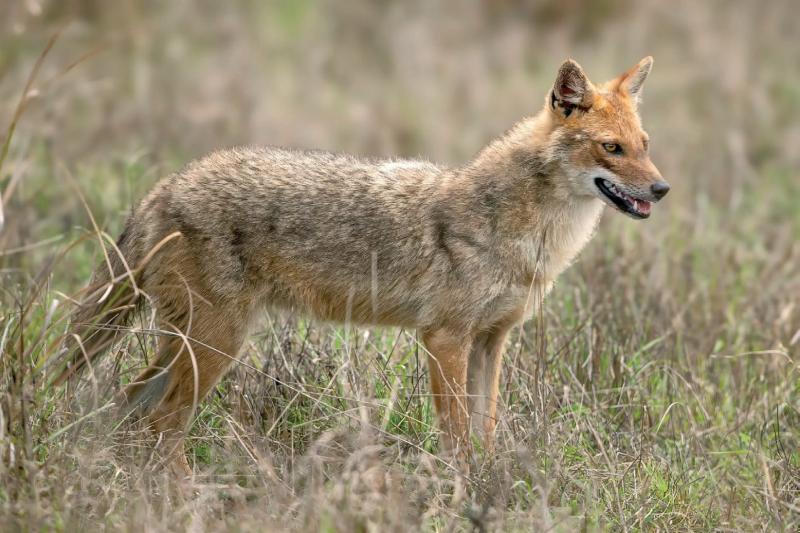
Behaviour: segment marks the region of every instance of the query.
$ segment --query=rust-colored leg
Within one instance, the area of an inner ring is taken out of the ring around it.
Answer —
[[[181,332],[189,338],[185,339],[180,336],[165,336],[160,340],[158,357],[124,392],[129,405],[141,407],[146,413],[152,429],[160,435],[163,450],[169,460],[169,468],[180,477],[191,476],[191,471],[184,452],[184,438],[198,404],[219,380],[237,356],[247,330],[247,317],[233,309],[204,302],[195,306],[190,326]]]
[[[463,333],[458,333],[445,329],[436,329],[423,332],[423,341],[429,353],[429,368],[432,394],[440,426],[443,432],[442,453],[455,457],[459,467],[468,470],[468,460],[471,455],[471,443],[469,439],[469,419],[466,396],[466,385],[468,360],[472,337]]]

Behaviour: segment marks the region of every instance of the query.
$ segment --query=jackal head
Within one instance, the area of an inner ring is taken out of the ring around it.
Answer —
[[[568,60],[561,65],[554,85],[547,98],[546,107],[552,115],[554,127],[551,136],[554,157],[558,159],[567,179],[565,184],[572,194],[598,197],[604,202],[636,219],[643,219],[649,217],[652,204],[662,198],[670,188],[650,159],[648,152],[649,139],[642,127],[637,108],[643,85],[653,65],[652,57],[646,57],[635,66],[611,81],[598,86],[593,85],[576,62]]]

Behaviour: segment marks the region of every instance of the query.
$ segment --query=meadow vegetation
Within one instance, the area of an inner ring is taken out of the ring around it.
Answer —
[[[800,19],[792,2],[676,2],[605,0],[586,6],[579,2],[323,2],[27,0],[0,4],[0,453],[0,529],[265,530],[287,531],[770,530],[800,529],[800,149]],[[436,458],[437,433],[428,391],[424,352],[413,331],[343,327],[267,311],[230,374],[200,407],[187,449],[195,474],[193,495],[178,492],[152,452],[153,438],[134,421],[113,417],[114,394],[152,355],[154,341],[146,309],[104,362],[69,387],[51,388],[49,363],[65,330],[68,311],[101,255],[99,239],[116,237],[128,211],[158,179],[211,149],[243,143],[318,148],[375,156],[419,157],[451,164],[466,162],[490,139],[540,107],[562,59],[574,56],[594,79],[608,79],[650,53],[656,58],[641,107],[654,161],[674,189],[643,223],[607,211],[594,240],[562,278],[536,317],[512,335],[505,358],[497,448],[464,481]]]

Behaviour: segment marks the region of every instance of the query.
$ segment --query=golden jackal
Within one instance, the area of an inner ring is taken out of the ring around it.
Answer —
[[[470,428],[481,434],[488,449],[493,439],[502,348],[510,328],[522,321],[591,237],[605,203],[637,219],[648,218],[652,205],[670,190],[648,157],[648,141],[637,112],[638,97],[653,62],[649,57],[610,82],[595,87],[572,59],[563,63],[539,113],[520,122],[462,167],[448,168],[422,161],[372,160],[337,154],[268,148],[240,148],[212,153],[161,181],[131,213],[121,237],[94,274],[89,293],[75,315],[59,383],[100,355],[146,293],[163,330],[175,333],[159,337],[157,358],[124,392],[128,405],[142,408],[173,451],[173,469],[189,473],[181,445],[194,408],[229,367],[239,351],[257,309],[267,306],[306,313],[325,320],[417,328],[428,352],[431,389],[443,434],[442,449],[462,460],[469,456]]]

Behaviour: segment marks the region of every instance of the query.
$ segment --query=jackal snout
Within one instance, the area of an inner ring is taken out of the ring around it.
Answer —
[[[659,170],[652,162],[647,154],[644,154],[641,162],[636,170],[627,174],[634,176],[633,185],[636,195],[651,202],[657,202],[663,198],[669,191],[671,187],[669,183],[663,178]]]
[[[658,201],[662,198],[668,193],[670,189],[670,185],[662,178],[652,184],[650,188],[652,193]]]

